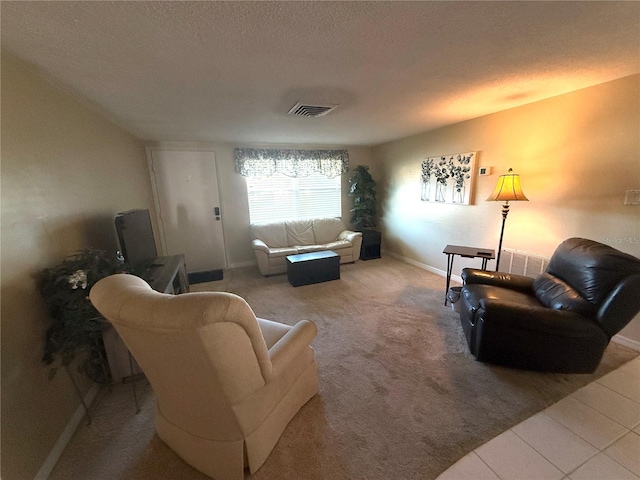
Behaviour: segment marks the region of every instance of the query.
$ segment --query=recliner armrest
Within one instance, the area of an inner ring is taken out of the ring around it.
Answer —
[[[479,284],[490,285],[526,292],[532,292],[534,279],[523,275],[514,274],[503,272],[492,272],[484,270],[468,268],[463,268],[461,276],[464,284]]]
[[[597,331],[604,333],[596,322],[577,313],[565,310],[555,310],[542,306],[538,307],[511,302],[502,301],[495,299],[487,298],[480,301],[479,315],[483,320],[481,328],[490,325],[494,327],[500,325],[500,328],[512,328],[522,330],[536,331],[563,336],[583,335]]]

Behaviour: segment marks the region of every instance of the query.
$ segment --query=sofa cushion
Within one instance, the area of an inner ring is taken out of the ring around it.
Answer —
[[[294,221],[287,221],[285,224],[286,231],[288,239],[288,245],[292,246],[296,245],[301,246],[315,244],[313,229],[312,220],[298,220]]]
[[[261,240],[270,247],[277,248],[289,247],[285,225],[283,222],[269,224],[255,225],[251,226],[253,237]]]
[[[283,247],[279,248],[270,248],[268,254],[270,258],[282,257],[290,255],[294,255],[299,253],[297,249],[294,247]]]
[[[337,218],[323,218],[313,220],[313,231],[315,239],[315,243],[320,245],[329,243],[337,240],[339,236],[345,229],[341,220]]]
[[[566,310],[590,317],[594,317],[597,307],[582,297],[579,292],[562,280],[548,273],[543,273],[535,279],[533,285],[536,297],[544,306],[557,310]]]
[[[322,251],[326,250],[325,246],[321,245],[297,245],[293,247],[296,248],[298,254],[315,252]]]

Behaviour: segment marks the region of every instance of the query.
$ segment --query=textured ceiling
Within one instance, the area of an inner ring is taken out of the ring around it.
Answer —
[[[1,39],[3,48],[37,67],[42,73],[139,138],[152,141],[373,145],[640,72],[640,2],[457,2],[319,2],[1,2]],[[317,118],[288,117],[287,112],[297,101],[340,105],[332,114]]]

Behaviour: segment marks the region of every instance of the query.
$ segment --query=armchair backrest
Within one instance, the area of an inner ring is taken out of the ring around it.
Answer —
[[[264,339],[253,311],[243,299],[233,294],[212,292],[183,294],[178,296],[162,294],[152,290],[144,280],[128,274],[117,274],[105,278],[96,283],[90,293],[90,300],[99,312],[112,323],[146,375],[157,396],[158,408],[168,420],[183,429],[205,438],[222,440],[239,435],[240,430],[232,406],[262,386],[272,374],[272,366]]]
[[[562,295],[557,295],[554,301],[570,305],[578,305],[577,312],[584,314],[590,310],[605,332],[610,336],[616,333],[640,311],[640,297],[637,293],[640,286],[640,259],[603,244],[591,240],[579,238],[570,238],[561,243],[557,248],[549,263],[546,274],[541,275],[535,282],[536,292],[540,300],[539,287],[545,278],[548,286],[550,277],[554,277],[566,284]],[[557,289],[560,282],[556,282]],[[590,308],[585,302],[589,302]]]

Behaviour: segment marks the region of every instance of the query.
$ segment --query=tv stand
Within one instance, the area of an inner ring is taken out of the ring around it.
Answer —
[[[186,271],[186,267],[183,255],[175,255],[173,256],[157,257],[145,270],[140,276],[155,290],[162,293],[177,294],[185,293],[189,291],[188,277]]]

